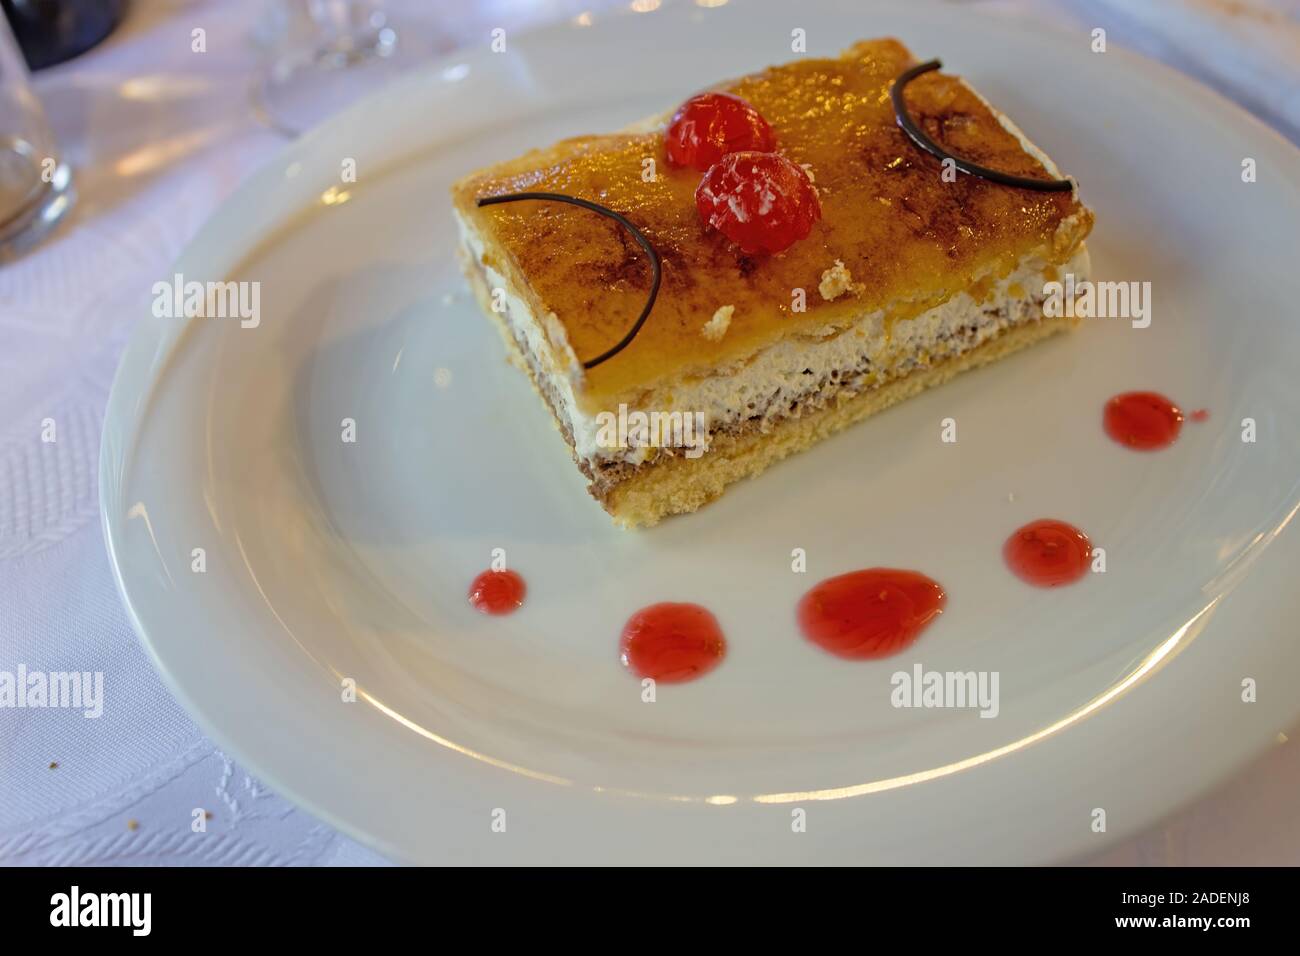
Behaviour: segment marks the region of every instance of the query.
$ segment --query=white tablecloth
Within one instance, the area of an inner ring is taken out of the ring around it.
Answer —
[[[0,707],[0,864],[376,864],[386,862],[269,791],[207,741],[162,685],[126,620],[112,581],[97,517],[97,456],[104,404],[119,353],[134,320],[148,308],[150,288],[217,204],[284,142],[255,123],[248,107],[249,83],[261,55],[250,39],[270,0],[136,0],[125,26],[102,48],[39,76],[36,86],[77,175],[80,199],[71,222],[37,251],[0,270],[0,671],[102,671],[106,700],[101,717],[89,719],[76,710]],[[1198,76],[1300,143],[1300,0],[982,0],[990,15],[1030,17],[1081,30],[1106,27],[1109,42],[1138,49]],[[1157,827],[1091,862],[1197,864],[1300,864],[1300,742],[1274,748],[1240,776]],[[389,5],[441,50],[484,37],[492,25],[518,28],[610,2],[486,0],[473,8],[455,0]],[[207,30],[207,53],[190,53],[191,29]],[[206,833],[191,832],[196,809],[210,815]],[[45,419],[56,422],[56,442],[41,441]]]

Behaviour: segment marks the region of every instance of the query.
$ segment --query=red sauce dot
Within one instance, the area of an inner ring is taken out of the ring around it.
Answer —
[[[798,623],[808,639],[834,655],[851,659],[866,659],[884,657],[898,652],[910,645],[946,605],[946,594],[938,583],[918,572],[883,568],[873,568],[853,572],[825,580],[806,593],[797,607]]]
[[[720,663],[726,652],[726,641],[714,615],[699,605],[688,603],[660,603],[639,610],[628,621],[623,630],[620,647],[622,663],[638,676],[664,683],[679,683],[693,680],[709,672]]]
[[[1180,409],[1168,398],[1156,392],[1131,392],[1116,396],[1109,400],[1104,408],[1103,423],[1107,434],[1118,443],[1135,450],[1152,450],[1167,447],[1175,441],[1180,433],[1183,415]]]
[[[512,613],[523,604],[526,593],[526,586],[523,577],[511,570],[494,570],[490,569],[479,574],[470,585],[468,595],[469,603],[482,613],[494,615],[500,615]]]
[[[1211,415],[1207,409],[1198,409],[1190,413],[1189,417],[1193,422],[1202,423],[1208,420]]]
[[[1038,587],[1053,587],[1074,582],[1086,574],[1090,566],[1092,548],[1089,538],[1079,529],[1067,523],[1051,519],[1043,519],[1027,524],[1012,534],[1004,544],[1003,555],[1008,567],[1023,581]]]

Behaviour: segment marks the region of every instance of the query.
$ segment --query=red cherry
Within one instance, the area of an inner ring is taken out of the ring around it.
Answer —
[[[755,108],[746,101],[730,94],[711,92],[690,97],[675,113],[667,129],[665,145],[669,164],[676,167],[690,167],[704,172],[725,154],[743,150],[772,151],[777,143],[771,128]]]
[[[704,176],[696,192],[696,205],[702,220],[734,242],[746,253],[778,253],[808,235],[814,222],[821,218],[820,202],[809,175],[801,168],[777,153],[731,152],[712,166]]]

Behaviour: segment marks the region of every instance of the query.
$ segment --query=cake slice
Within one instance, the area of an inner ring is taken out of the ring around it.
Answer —
[[[667,515],[694,511],[737,481],[907,397],[1064,330],[1076,319],[1043,316],[1044,283],[1073,272],[1077,284],[1090,271],[1084,242],[1093,217],[1049,158],[958,77],[928,71],[900,86],[905,112],[939,149],[978,167],[1045,183],[1043,189],[1019,187],[963,172],[922,148],[901,128],[890,96],[895,80],[916,63],[901,42],[887,39],[859,42],[835,59],[801,59],[714,88],[747,105],[694,141],[683,109],[614,134],[573,138],[468,175],[452,189],[465,274],[513,360],[528,373],[570,447],[592,495],[621,526],[653,525]],[[554,200],[521,199],[480,206],[485,199],[539,192],[587,200],[624,217],[626,224],[590,208]],[[781,163],[777,176],[742,194],[735,177],[760,177]],[[766,245],[766,217],[785,218],[776,240]],[[706,171],[711,156],[682,151],[690,142],[723,155]]]

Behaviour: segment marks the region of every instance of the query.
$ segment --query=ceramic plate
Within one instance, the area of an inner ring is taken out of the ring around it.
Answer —
[[[743,2],[710,9],[684,4],[557,27],[442,61],[317,129],[244,185],[196,238],[174,269],[187,280],[260,282],[259,321],[143,317],[115,381],[103,441],[101,491],[106,537],[128,611],[167,682],[215,740],[282,794],[395,859],[424,862],[1041,862],[1078,857],[1149,824],[1245,762],[1299,714],[1295,513],[1300,462],[1296,240],[1300,192],[1294,148],[1192,81],[1119,51],[1092,53],[1088,37],[1038,32],[951,6]],[[730,491],[711,507],[639,534],[617,531],[590,499],[546,411],[513,367],[458,276],[447,186],[464,172],[564,136],[612,129],[671,105],[716,80],[790,59],[793,29],[805,30],[809,55],[831,55],[856,38],[891,34],[967,77],[1078,179],[1098,221],[1090,245],[1098,278],[1152,283],[1151,326],[1104,319],[909,401]],[[909,651],[885,661],[847,662],[800,638],[793,606],[818,579],[872,565],[922,569],[947,587],[948,609]],[[618,635],[631,612],[660,600],[699,602],[714,611],[731,644],[727,660],[703,680],[658,688],[653,703],[619,663]],[[1033,590],[1007,572],[999,551],[1013,528],[1045,515],[1074,522],[1106,550],[1106,570],[1060,590]],[[1107,439],[1100,408],[1115,392],[1153,388],[1209,415],[1163,452],[1136,454]],[[894,673],[923,670],[999,674],[998,712],[892,706]],[[528,602],[515,615],[490,619],[467,605],[466,587],[499,547],[529,582]],[[941,442],[941,420],[952,417],[958,441]],[[1255,160],[1257,182],[1242,182],[1245,157]],[[791,570],[794,549],[807,553],[807,572]]]

